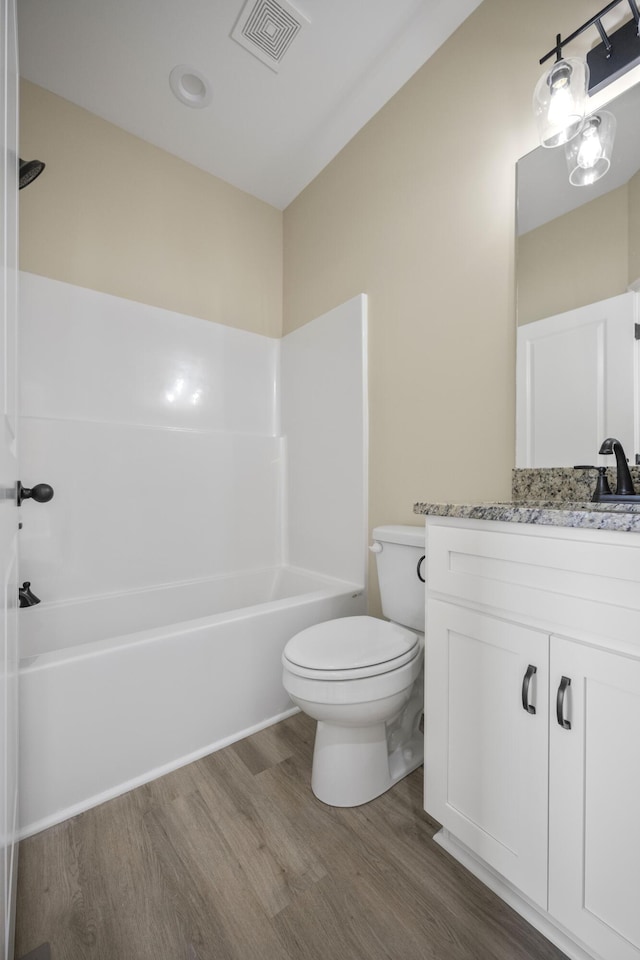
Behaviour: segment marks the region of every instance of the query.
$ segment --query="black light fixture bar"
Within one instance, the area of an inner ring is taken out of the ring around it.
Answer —
[[[602,24],[600,19],[597,19],[595,25],[601,37],[607,57],[609,56],[612,49],[612,44]]]
[[[586,58],[590,73],[589,96],[605,87],[632,68],[640,63],[640,12],[636,0],[613,0],[566,38],[562,39],[560,34],[556,35],[556,45],[539,61],[541,65],[555,55],[558,61],[562,56],[562,48],[591,27],[595,25],[603,42],[588,53]],[[609,37],[602,24],[601,19],[622,2],[628,2],[633,18],[624,24]]]
[[[640,42],[635,22],[630,20],[611,36],[612,50],[607,54],[602,44],[590,51],[587,56],[587,63],[590,69],[589,96],[593,94],[618,78],[640,63]]]
[[[602,31],[601,36],[604,31],[600,23],[601,19],[608,13],[625,0],[612,0],[606,6],[566,38],[563,40],[559,33],[556,37],[556,46],[541,58],[539,62],[541,65],[555,55],[558,60],[561,59],[561,55],[562,48],[571,42],[588,29],[595,25],[599,25],[598,29]],[[638,9],[634,0],[627,0],[631,7],[636,25],[638,22]]]

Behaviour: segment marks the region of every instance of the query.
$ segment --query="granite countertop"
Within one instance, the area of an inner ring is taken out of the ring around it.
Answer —
[[[626,531],[640,531],[640,503],[595,503],[586,501],[556,500],[515,500],[511,502],[464,504],[428,503],[414,503],[414,514],[557,526]]]

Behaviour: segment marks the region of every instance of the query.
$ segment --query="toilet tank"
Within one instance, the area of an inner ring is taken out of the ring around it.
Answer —
[[[374,542],[371,548],[376,558],[383,613],[389,620],[424,633],[425,623],[425,585],[418,576],[418,565],[420,565],[420,574],[424,577],[424,564],[420,562],[425,554],[425,527],[409,525],[391,525],[374,528],[372,538]]]

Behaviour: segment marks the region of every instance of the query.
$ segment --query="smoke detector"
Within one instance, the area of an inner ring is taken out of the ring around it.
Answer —
[[[231,38],[272,70],[278,72],[282,59],[304,24],[310,22],[294,6],[285,0],[247,0],[231,33]]]

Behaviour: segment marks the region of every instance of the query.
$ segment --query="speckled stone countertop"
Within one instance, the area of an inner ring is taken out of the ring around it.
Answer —
[[[534,469],[514,469],[512,480],[512,501],[497,503],[490,502],[471,504],[415,503],[413,509],[415,514],[441,516],[568,527],[640,532],[640,503],[593,503],[590,499],[595,488],[596,470],[577,470],[573,468],[538,468]],[[636,491],[640,491],[640,468],[633,466],[630,470]],[[615,489],[616,469],[609,469],[607,473],[611,489]]]
[[[617,503],[604,505],[585,502],[551,500],[547,501],[516,501],[501,503],[456,504],[414,503],[414,513],[420,515],[443,516],[518,523],[624,531],[640,532],[640,504]]]

